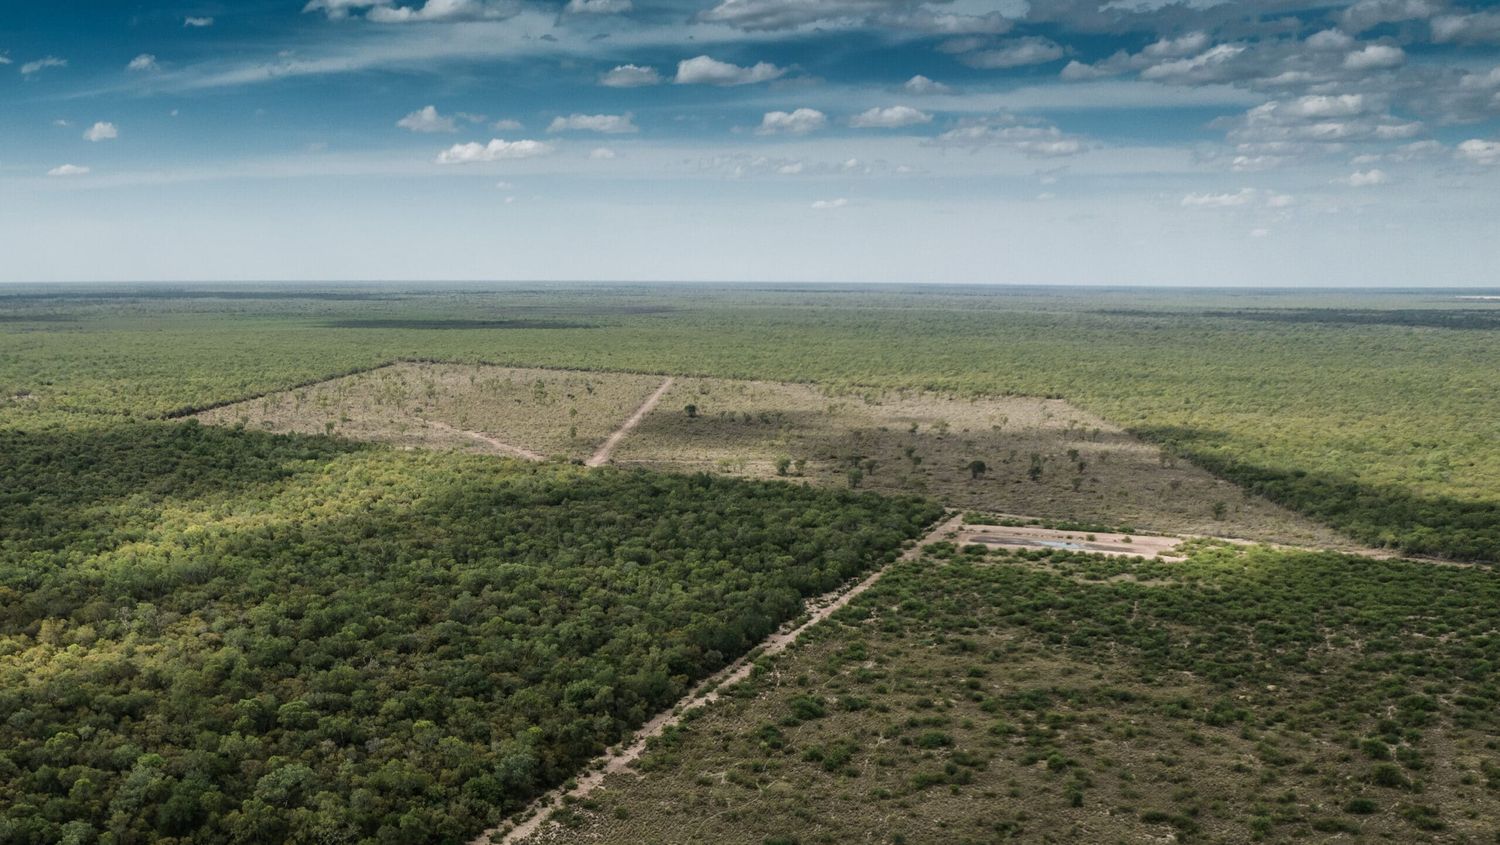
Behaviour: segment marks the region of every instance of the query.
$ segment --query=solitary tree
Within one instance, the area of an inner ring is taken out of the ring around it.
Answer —
[[[987,466],[985,462],[981,460],[973,460],[966,466],[971,474],[971,479],[977,480],[983,476],[987,471]]]
[[[694,404],[689,404],[685,406],[684,410],[688,418],[696,418],[698,415],[698,407]]]
[[[848,483],[850,488],[858,488],[864,476],[864,471],[857,467],[853,467],[848,473]]]
[[[789,456],[781,456],[776,460],[775,465],[776,471],[778,476],[786,476],[792,462]]]

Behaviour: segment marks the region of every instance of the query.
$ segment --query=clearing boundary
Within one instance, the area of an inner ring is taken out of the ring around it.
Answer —
[[[525,820],[496,840],[494,836],[501,833],[502,826],[486,830],[470,841],[470,845],[517,843],[536,832],[554,810],[563,805],[565,799],[581,799],[601,786],[607,775],[623,771],[642,756],[649,741],[683,720],[685,714],[717,701],[721,690],[749,677],[758,659],[780,653],[798,640],[807,630],[826,619],[876,583],[892,564],[887,564],[878,568],[856,584],[843,587],[807,602],[808,616],[801,622],[789,622],[744,656],[698,684],[673,707],[658,714],[637,730],[626,745],[607,751],[587,767],[572,789],[558,788],[540,797],[521,815]],[[952,513],[900,556],[899,562],[915,559],[925,547],[950,536],[962,525],[964,515]]]

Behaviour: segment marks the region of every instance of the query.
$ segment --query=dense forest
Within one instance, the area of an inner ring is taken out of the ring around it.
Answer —
[[[0,415],[30,421],[153,416],[222,403],[404,358],[820,382],[850,390],[924,388],[967,394],[1061,396],[1212,470],[1369,543],[1410,552],[1500,561],[1500,348],[1494,323],[1500,304],[1462,299],[1453,291],[1149,291],[1117,289],[679,286],[615,285],[563,290],[520,286],[413,293],[390,288],[305,291],[150,289],[24,291],[0,299]],[[477,328],[487,321],[530,321],[510,328]]]
[[[800,611],[802,601],[888,559],[938,513],[923,501],[692,476],[665,476],[361,447],[322,437],[274,436],[181,423],[145,422],[86,428],[0,429],[0,838],[5,843],[458,842],[523,806],[535,793],[572,775],[584,761]]]

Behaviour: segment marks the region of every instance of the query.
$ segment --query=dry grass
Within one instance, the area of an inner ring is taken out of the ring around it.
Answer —
[[[329,433],[344,437],[406,446],[504,453],[508,451],[463,432],[474,432],[539,455],[583,459],[662,382],[659,377],[470,365],[403,363],[204,412],[198,418],[207,423],[245,426],[278,433]]]
[[[814,385],[693,378],[678,379],[661,402],[616,448],[611,463],[674,471],[705,471],[757,478],[785,477],[794,482],[928,495],[952,507],[1166,533],[1202,534],[1333,548],[1352,548],[1338,534],[1186,464],[1061,400],[1015,397],[963,398],[923,391],[834,392]],[[658,376],[467,365],[404,363],[205,412],[199,418],[215,424],[239,424],[275,432],[323,433],[398,445],[584,459],[662,383]],[[977,478],[970,467],[976,459],[987,466]]]
[[[778,476],[778,461],[791,461],[785,473],[817,484],[846,486],[855,467],[861,489],[927,494],[953,507],[1177,533],[1192,533],[1332,547],[1350,547],[1346,538],[1172,457],[1064,401],[1023,397],[961,398],[921,391],[833,393],[812,385],[681,378],[659,407],[615,453],[615,462],[763,477]],[[969,465],[979,459],[987,470],[975,479]],[[695,404],[698,417],[690,418],[684,408]]]

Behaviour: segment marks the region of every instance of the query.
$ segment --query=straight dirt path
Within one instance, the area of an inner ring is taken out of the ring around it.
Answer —
[[[642,756],[650,739],[682,721],[684,714],[717,701],[721,690],[750,676],[757,659],[780,653],[793,644],[808,629],[823,621],[874,585],[888,569],[888,565],[876,570],[855,585],[841,588],[809,601],[806,607],[808,615],[801,623],[790,622],[764,640],[758,648],[698,684],[674,707],[658,714],[637,730],[627,745],[607,752],[587,768],[570,791],[558,788],[538,798],[527,811],[525,820],[498,840],[502,845],[520,842],[535,833],[565,798],[580,799],[596,790],[608,775],[623,771]],[[962,524],[962,513],[952,514],[904,553],[899,560],[907,561],[917,558],[925,547],[956,532]],[[470,845],[488,845],[502,828],[496,827],[471,840]]]
[[[430,427],[447,432],[462,435],[483,443],[506,454],[532,461],[540,462],[547,460],[547,456],[526,448],[503,442],[483,433],[456,428],[441,422],[429,420],[425,423]]]
[[[657,389],[617,430],[610,435],[598,449],[585,463],[588,467],[598,467],[604,465],[609,459],[612,452],[621,440],[640,423],[643,418],[652,411],[675,381],[672,377],[667,377]]]

